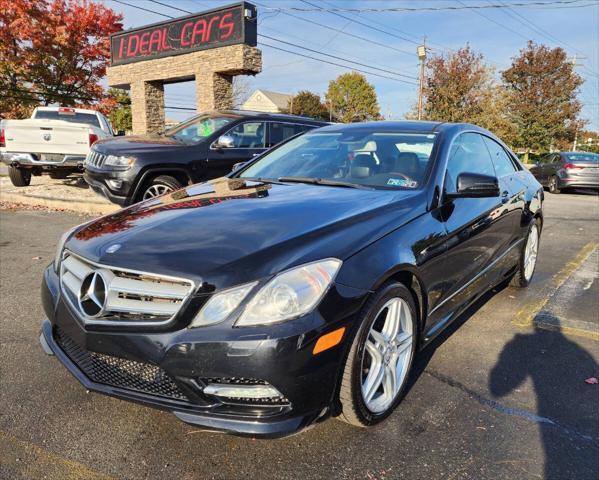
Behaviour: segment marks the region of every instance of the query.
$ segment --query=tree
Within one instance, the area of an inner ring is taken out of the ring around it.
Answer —
[[[329,113],[327,107],[323,104],[319,95],[315,93],[306,90],[302,90],[291,99],[288,104],[287,111],[292,114],[297,115],[301,115],[319,119],[329,120]]]
[[[1,116],[22,116],[32,105],[56,103],[71,105],[95,103],[104,98],[104,91],[99,82],[105,75],[110,52],[108,35],[122,29],[122,17],[103,5],[86,0],[0,0],[0,87],[5,95],[1,98],[11,99],[11,103],[2,101]]]
[[[377,120],[381,118],[380,112],[375,89],[362,74],[355,72],[340,75],[336,80],[330,81],[326,97],[327,102],[331,105],[335,119],[344,123],[357,122],[369,120]]]
[[[517,57],[513,58],[511,67],[501,73],[509,94],[508,111],[517,128],[517,135],[514,146],[535,150],[546,151],[552,145],[572,142],[577,132],[585,125],[579,118],[581,105],[577,98],[578,90],[583,81],[574,71],[574,66],[567,58],[566,52],[558,47],[553,49],[529,41],[526,48],[522,49]]]
[[[108,99],[113,100],[116,105],[115,106],[109,105],[107,110],[109,110],[108,115],[114,130],[117,131],[128,131],[132,129],[132,122],[131,99],[129,93],[125,90],[111,88],[108,92]]]

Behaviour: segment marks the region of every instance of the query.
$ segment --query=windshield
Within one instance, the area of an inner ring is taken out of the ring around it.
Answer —
[[[51,111],[45,110],[37,110],[33,118],[38,119],[60,120],[72,123],[79,123],[91,125],[100,128],[100,124],[97,115],[90,113],[83,113],[70,111],[63,111],[55,110]]]
[[[342,184],[375,188],[402,188],[415,189],[420,187],[424,181],[436,134],[424,133],[399,133],[354,130],[346,132],[320,132],[308,133],[294,139],[265,155],[241,173],[239,178],[255,178],[285,181],[293,177],[290,181],[299,181],[304,180],[308,183],[319,183]]]
[[[232,116],[228,117],[199,116],[180,124],[165,132],[166,136],[176,139],[185,143],[196,143],[211,135],[225,126],[237,118]]]
[[[579,163],[582,164],[591,163],[595,163],[595,164],[599,163],[599,155],[592,153],[584,153],[574,153],[564,154],[568,162],[575,164]]]

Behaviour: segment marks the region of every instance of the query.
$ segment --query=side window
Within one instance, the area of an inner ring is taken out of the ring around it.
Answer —
[[[245,122],[236,126],[226,133],[234,139],[234,148],[265,148],[266,144],[266,126],[264,122]]]
[[[508,175],[513,174],[516,170],[512,161],[501,145],[487,137],[482,137],[489,150],[496,174],[498,178]]]
[[[274,146],[290,137],[302,132],[305,131],[305,127],[301,125],[293,124],[289,123],[285,123],[272,122],[270,125],[270,133],[269,146]]]
[[[460,173],[474,173],[494,176],[495,172],[493,166],[488,150],[481,136],[475,133],[464,133],[455,140],[450,153],[448,163],[445,184],[446,191],[451,192],[455,192],[457,188],[457,178]]]

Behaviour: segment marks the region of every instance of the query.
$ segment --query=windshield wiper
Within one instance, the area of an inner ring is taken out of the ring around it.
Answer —
[[[237,179],[250,181],[262,183],[275,184],[283,184],[282,182],[277,180],[273,179],[258,177],[233,177],[231,178]]]
[[[342,181],[329,179],[325,179],[314,177],[288,176],[284,176],[277,179],[281,182],[292,182],[313,184],[329,186],[335,186],[351,188],[362,189],[367,189],[371,190],[374,188],[369,186],[365,185]]]

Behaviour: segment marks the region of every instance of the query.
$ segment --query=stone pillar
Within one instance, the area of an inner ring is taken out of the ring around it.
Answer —
[[[196,72],[195,78],[196,88],[196,100],[198,113],[214,110],[218,110],[231,109],[233,104],[232,97],[233,93],[232,76],[226,74],[209,71]]]
[[[154,81],[150,82],[138,80],[131,83],[130,91],[132,103],[132,111],[133,133],[138,134],[152,133],[164,130],[165,119],[164,104],[164,87],[162,81]]]

